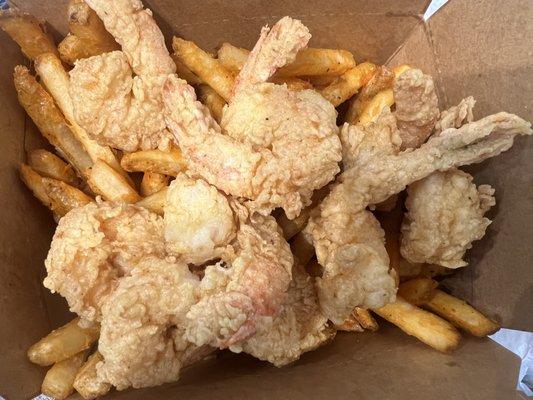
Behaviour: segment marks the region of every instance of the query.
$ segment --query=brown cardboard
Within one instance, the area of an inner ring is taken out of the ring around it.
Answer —
[[[311,28],[313,46],[343,47],[353,51],[358,60],[368,59],[381,63],[390,59],[390,63],[409,62],[436,76],[442,105],[453,104],[463,95],[474,94],[479,100],[478,116],[503,108],[533,120],[531,109],[526,107],[531,94],[532,58],[528,44],[532,43],[531,6],[528,0],[504,2],[479,1],[474,8],[468,0],[454,0],[427,25],[420,18],[429,1],[298,0],[182,1],[148,0],[167,38],[173,33],[195,41],[210,51],[225,40],[249,48],[256,39],[261,26],[287,14],[300,18]],[[301,399],[352,398],[412,399],[439,397],[450,399],[504,399],[521,398],[515,390],[519,359],[492,341],[464,337],[462,346],[452,355],[439,354],[380,320],[382,327],[376,334],[340,334],[333,343],[303,357],[292,366],[277,369],[246,356],[224,353],[216,360],[208,361],[187,372],[179,383],[158,388],[109,394],[109,400],[178,398],[199,399],[289,398]],[[44,370],[26,361],[25,352],[29,345],[68,318],[64,302],[42,290],[43,263],[54,225],[50,215],[19,182],[16,169],[26,150],[38,146],[41,140],[17,104],[11,80],[13,65],[24,62],[15,45],[0,31],[0,187],[3,193],[0,197],[0,250],[2,291],[0,298],[0,395],[8,399],[26,399],[38,393]],[[472,265],[449,281],[449,285],[510,327],[531,328],[531,277],[525,261],[533,258],[533,250],[530,245],[532,205],[532,167],[525,162],[533,156],[533,142],[521,141],[512,151],[475,169],[477,182],[495,185],[499,203],[488,236],[475,246],[470,255]],[[57,37],[66,32],[65,1],[14,0],[10,3],[49,21]],[[490,38],[484,46],[477,36],[479,32]]]

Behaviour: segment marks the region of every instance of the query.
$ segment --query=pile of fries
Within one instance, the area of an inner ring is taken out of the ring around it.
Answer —
[[[118,49],[118,45],[104,28],[98,16],[81,0],[71,0],[68,9],[70,32],[57,47],[45,31],[42,23],[30,15],[8,12],[0,13],[0,25],[20,46],[23,53],[34,63],[36,76],[25,66],[15,67],[14,83],[20,103],[58,155],[44,149],[33,150],[27,154],[27,162],[20,165],[20,177],[38,200],[52,211],[57,220],[73,209],[95,201],[96,195],[113,202],[134,203],[162,215],[168,186],[171,178],[188,168],[179,149],[175,148],[168,152],[149,150],[123,154],[109,147],[98,144],[76,122],[68,89],[69,82],[68,69],[77,60]],[[448,352],[456,348],[460,340],[459,328],[476,337],[483,337],[499,329],[498,325],[466,303],[438,289],[438,282],[432,279],[442,271],[425,267],[406,266],[399,253],[398,237],[403,207],[400,197],[380,206],[382,222],[387,234],[387,246],[392,265],[402,278],[396,302],[375,310],[355,309],[351,317],[336,329],[355,332],[378,330],[378,325],[372,314],[376,314],[439,351]],[[392,86],[395,78],[410,67],[402,66],[392,69],[367,62],[356,64],[353,55],[345,50],[309,48],[299,53],[294,62],[278,71],[273,78],[273,82],[284,83],[292,90],[315,89],[335,106],[350,102],[345,120],[351,123],[366,123],[376,118],[384,107],[394,104]],[[27,350],[30,361],[42,366],[51,366],[42,384],[42,393],[63,400],[75,390],[88,400],[110,391],[108,384],[95,384],[96,364],[103,359],[95,348],[100,329],[96,326],[81,327],[78,318],[54,331]],[[193,42],[174,37],[173,50],[179,76],[195,87],[199,98],[210,110],[216,120],[220,121],[223,109],[230,96],[236,75],[245,63],[249,51],[224,42],[215,56],[201,49]],[[311,213],[308,207],[295,220],[289,220],[282,211],[276,215],[286,239],[290,241],[294,256],[314,275],[320,274],[320,267],[315,259],[313,246],[302,232]],[[315,205],[328,192],[322,191],[315,196]],[[140,184],[136,183],[137,173],[142,173]]]

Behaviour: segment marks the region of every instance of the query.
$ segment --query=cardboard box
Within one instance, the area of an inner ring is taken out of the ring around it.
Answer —
[[[365,1],[359,0],[278,0],[268,1],[254,0],[221,2],[217,0],[144,1],[154,12],[167,38],[173,33],[195,40],[205,49],[213,49],[225,39],[239,46],[252,47],[262,26],[287,14],[300,19],[312,30],[312,46],[339,47],[353,51],[357,59],[392,64],[407,62],[433,74],[438,85],[441,109],[457,103],[461,98],[471,94],[477,98],[476,117],[505,109],[533,121],[533,108],[530,103],[533,90],[533,5],[530,0],[484,1],[452,0],[425,24],[422,18],[428,0]],[[245,356],[226,353],[187,372],[179,383],[151,389],[111,393],[108,400],[179,398],[196,399],[265,399],[278,398],[311,399],[349,398],[366,399],[420,399],[438,396],[448,399],[504,399],[521,398],[515,390],[519,359],[493,342],[464,337],[462,346],[452,355],[440,354],[381,321],[382,328],[376,333],[339,334],[333,343],[305,355],[295,365],[278,369]],[[48,293],[41,284],[44,273],[43,263],[55,225],[49,212],[37,202],[19,180],[17,169],[27,150],[44,144],[17,102],[11,76],[14,65],[26,63],[16,45],[0,32],[0,222],[0,283],[0,395],[10,400],[28,398],[38,393],[45,370],[28,362],[25,353],[28,347],[52,329],[70,319],[63,300]],[[471,168],[477,183],[489,183],[495,187],[498,205],[491,215],[494,219],[485,238],[469,252],[470,265],[446,281],[447,286],[507,327],[533,331],[533,289],[530,262],[533,258],[532,234],[533,186],[533,140],[520,137],[512,149],[497,158]],[[9,2],[48,21],[58,39],[66,31],[65,0],[45,1],[23,0]]]

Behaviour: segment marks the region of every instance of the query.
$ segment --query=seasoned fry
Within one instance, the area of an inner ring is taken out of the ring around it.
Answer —
[[[61,59],[68,64],[73,65],[76,60],[93,56],[119,49],[119,45],[115,41],[113,37],[107,32],[102,22],[95,12],[82,0],[71,0],[68,6],[67,13],[69,24],[70,34],[59,44],[58,48]]]
[[[398,294],[403,298],[412,304],[417,306],[421,306],[428,302],[433,296],[438,285],[434,280],[427,278],[417,278],[405,282],[399,285]]]
[[[90,138],[85,130],[77,124],[74,114],[72,102],[69,92],[70,79],[59,58],[50,53],[45,53],[36,58],[35,68],[43,83],[56,102],[69,124],[74,135],[83,146],[93,162],[100,160],[104,161],[131,182],[130,178],[121,166],[112,150],[107,146],[101,146],[94,140]]]
[[[73,385],[74,389],[85,399],[93,399],[97,397],[105,395],[111,388],[110,384],[98,380],[97,376],[96,365],[103,360],[102,355],[97,351],[87,358],[87,360],[81,367],[75,377]]]
[[[39,149],[28,152],[28,163],[31,168],[44,177],[51,178],[62,181],[71,185],[76,185],[77,181],[77,178],[75,173],[71,166],[54,154],[44,149]]]
[[[62,400],[67,398],[73,391],[73,385],[76,374],[86,358],[86,351],[83,351],[75,355],[62,361],[58,362],[51,367],[44,378],[41,389],[43,394],[57,400]]]
[[[180,78],[185,80],[191,85],[195,85],[195,86],[203,84],[204,82],[187,67],[178,57],[176,53],[172,53],[171,56],[176,66],[176,73]]]
[[[286,214],[282,211],[281,209],[276,217],[278,224],[282,230],[285,239],[289,240],[301,231],[306,225],[309,219],[311,208],[306,208],[302,210],[299,216],[291,220],[287,218]]]
[[[198,89],[199,93],[199,98],[201,102],[207,106],[215,120],[216,120],[219,124],[222,118],[223,109],[226,104],[226,102],[214,89],[207,85],[200,85]]]
[[[224,67],[219,61],[203,50],[198,47],[194,42],[184,40],[180,38],[173,37],[173,48],[178,59],[204,82],[210,86],[222,97],[228,102],[232,91],[234,80],[233,74]]]
[[[375,73],[377,67],[373,63],[366,62],[356,66],[356,67],[350,69],[340,76],[339,80],[331,84],[319,92],[336,107],[343,103],[357,93],[360,88],[368,82]]]
[[[186,169],[186,164],[181,152],[178,148],[173,148],[167,152],[159,150],[147,150],[124,154],[121,161],[121,165],[126,171],[135,172],[152,172],[166,175],[175,176]]]
[[[342,74],[351,68],[355,67],[355,60],[350,52],[343,50],[307,48],[298,53],[294,62],[280,69],[275,76],[280,77],[307,76],[337,76]],[[236,47],[228,43],[224,43],[220,48],[218,52],[218,58],[221,64],[234,73],[239,72],[247,59],[249,52],[248,50]]]
[[[315,253],[314,247],[312,243],[310,238],[302,232],[300,232],[296,235],[295,235],[291,243],[291,249],[294,256],[298,261],[302,265],[306,265],[311,259]]]
[[[87,182],[93,192],[100,195],[106,200],[115,202],[134,203],[141,199],[140,195],[135,190],[125,178],[111,167],[104,161],[98,160],[90,170]]]
[[[45,187],[43,183],[43,177],[40,175],[29,166],[25,164],[20,164],[20,175],[21,179],[25,184],[32,192],[35,197],[44,205],[51,210],[51,202],[49,198]]]
[[[52,98],[29,72],[27,68],[22,66],[16,66],[14,74],[14,82],[18,97],[20,103],[45,137],[66,159],[83,177],[86,173],[86,170],[91,167],[92,161],[90,157],[69,127],[62,114]]]
[[[167,186],[160,191],[149,196],[144,198],[136,203],[137,206],[143,207],[151,211],[160,215],[164,215],[164,206],[166,202],[166,199],[168,188]]]
[[[460,339],[460,334],[451,324],[437,316],[427,311],[421,309],[411,304],[398,295],[396,301],[373,311],[383,318],[397,326],[409,335],[414,336],[423,342],[439,351],[447,353],[452,351],[458,346]]]
[[[50,209],[59,216],[64,216],[71,210],[75,208],[81,207],[93,201],[90,197],[80,190],[62,181],[50,178],[42,178],[42,182],[49,199],[50,199]]]
[[[494,333],[500,329],[499,325],[482,314],[464,301],[448,294],[440,290],[436,289],[433,293],[433,297],[423,306],[446,319],[456,326],[477,337],[484,337]]]
[[[87,328],[80,327],[78,324],[80,318],[76,318],[65,325],[53,331],[31,347],[27,353],[29,360],[34,363],[43,366],[51,365],[55,363],[66,359],[80,352],[89,348],[99,337],[99,327],[95,325]]]
[[[0,13],[0,28],[6,32],[20,47],[23,54],[31,60],[34,60],[38,55],[49,52],[58,54],[55,44],[49,35],[45,33],[42,23],[34,17],[28,14],[24,14],[13,11],[4,11]]]
[[[140,193],[144,198],[158,192],[164,188],[169,185],[169,177],[165,175],[156,173],[146,172],[143,176],[140,186]]]
[[[380,327],[374,318],[368,310],[360,308],[361,307],[356,307],[353,312],[353,315],[361,327],[366,330],[375,331]]]

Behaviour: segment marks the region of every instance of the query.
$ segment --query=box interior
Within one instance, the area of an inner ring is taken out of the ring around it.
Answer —
[[[465,0],[453,0],[425,24],[421,16],[429,1],[352,1],[348,0],[276,1],[245,0],[228,2],[183,0],[179,1],[152,0],[144,3],[152,9],[168,40],[174,34],[193,40],[208,50],[213,50],[224,41],[251,48],[261,27],[287,14],[301,19],[313,33],[312,46],[339,47],[351,50],[359,61],[368,59],[378,63],[411,63],[432,74],[438,83],[441,108],[455,104],[464,96],[471,94],[477,98],[476,117],[505,109],[532,121],[533,112],[528,104],[532,87],[533,66],[530,45],[533,41],[532,6],[528,0],[513,0],[500,5],[490,1],[476,2],[476,6]],[[514,390],[519,361],[515,356],[491,341],[463,337],[463,345],[452,355],[441,355],[381,320],[378,333],[339,334],[332,343],[304,356],[294,365],[279,369],[246,356],[224,353],[186,372],[180,382],[158,388],[110,393],[109,399],[150,399],[174,397],[201,398],[352,398],[426,398],[439,393],[450,399],[495,399],[520,397]],[[0,31],[0,126],[1,130],[0,185],[5,193],[0,198],[0,216],[4,226],[0,230],[0,278],[4,285],[0,300],[0,311],[4,321],[0,330],[0,394],[8,399],[26,399],[38,393],[45,369],[30,364],[24,355],[28,347],[51,330],[71,318],[62,299],[42,288],[43,263],[55,225],[49,212],[35,200],[18,178],[17,165],[25,159],[25,151],[46,145],[17,103],[11,76],[14,65],[28,63],[5,34]],[[498,206],[492,214],[494,221],[485,237],[468,253],[471,265],[446,282],[451,289],[506,326],[533,330],[533,317],[528,309],[533,297],[528,261],[533,258],[533,250],[529,244],[533,211],[533,167],[525,161],[533,158],[533,142],[520,139],[513,149],[494,160],[471,168],[477,183],[489,183],[495,187]],[[46,18],[57,39],[66,33],[66,0],[47,2],[24,0],[9,3],[42,18]]]

